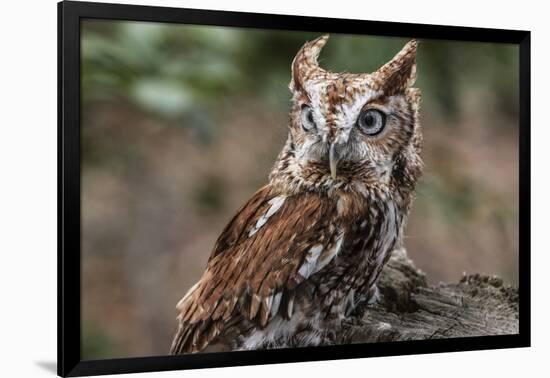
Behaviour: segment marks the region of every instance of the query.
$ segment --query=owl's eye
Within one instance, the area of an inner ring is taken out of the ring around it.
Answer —
[[[307,105],[302,106],[301,115],[301,121],[302,127],[305,131],[309,131],[315,128],[316,126],[313,116],[313,112],[311,108]]]
[[[367,109],[360,114],[357,120],[357,124],[361,131],[368,135],[373,136],[379,134],[383,129],[386,123],[386,115],[382,112],[378,110],[374,109]]]

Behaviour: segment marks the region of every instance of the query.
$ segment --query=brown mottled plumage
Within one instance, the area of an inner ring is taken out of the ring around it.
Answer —
[[[255,193],[225,228],[216,243],[203,275],[178,304],[179,326],[171,348],[173,354],[207,351],[266,348],[299,345],[318,345],[326,334],[340,323],[359,304],[376,299],[376,281],[391,252],[401,240],[403,227],[410,207],[416,182],[421,173],[422,163],[419,155],[422,141],[418,115],[420,91],[412,88],[416,73],[416,41],[411,41],[389,62],[372,74],[331,73],[319,67],[316,59],[329,36],[323,36],[304,45],[293,61],[290,89],[294,93],[288,139],[270,175],[268,184]]]

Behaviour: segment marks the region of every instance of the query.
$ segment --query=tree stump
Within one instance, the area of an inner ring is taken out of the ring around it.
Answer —
[[[392,257],[382,272],[379,283],[380,298],[376,303],[360,307],[343,325],[341,330],[336,333],[336,338],[325,344],[365,343],[412,340],[510,334],[518,334],[518,301],[519,297],[517,288],[504,285],[502,279],[494,276],[486,276],[478,274],[466,275],[457,283],[441,283],[435,286],[428,285],[425,274],[408,258],[404,249],[394,250]]]

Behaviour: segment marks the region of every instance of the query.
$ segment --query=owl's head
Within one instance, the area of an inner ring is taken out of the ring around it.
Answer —
[[[357,74],[329,72],[319,66],[317,59],[322,48],[328,40],[328,34],[306,43],[299,51],[292,64],[292,79],[289,86],[293,94],[289,137],[281,155],[278,172],[282,173],[280,168],[291,168],[293,177],[308,180],[311,185],[344,183],[353,180],[362,180],[368,183],[390,184],[393,179],[399,179],[393,184],[413,187],[420,172],[421,162],[419,155],[421,145],[421,133],[418,117],[420,90],[412,88],[416,77],[416,56],[417,42],[412,40],[390,61],[374,72]]]

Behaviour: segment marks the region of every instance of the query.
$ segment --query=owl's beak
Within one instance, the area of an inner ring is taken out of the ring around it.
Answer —
[[[333,142],[330,146],[329,151],[329,165],[332,179],[336,179],[337,173],[337,166],[340,159],[340,156],[338,150],[338,144]]]

